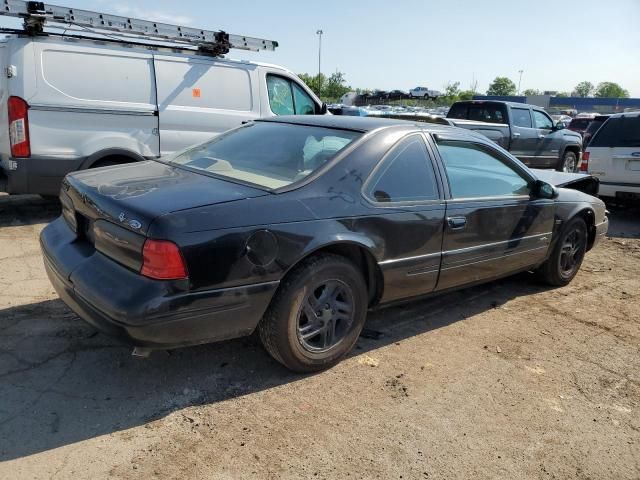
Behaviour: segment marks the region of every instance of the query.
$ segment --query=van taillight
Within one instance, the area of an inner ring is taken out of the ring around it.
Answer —
[[[588,172],[588,166],[589,162],[590,152],[586,151],[585,151],[582,156],[582,160],[580,166],[580,171],[583,172]]]
[[[8,99],[9,136],[10,138],[11,156],[17,158],[25,158],[31,156],[30,146],[28,112],[28,104],[21,98],[13,96]]]
[[[147,239],[144,244],[143,249],[143,265],[141,269],[141,274],[150,278],[162,280],[171,280],[184,279],[188,278],[186,266],[181,253],[177,245],[170,241]]]

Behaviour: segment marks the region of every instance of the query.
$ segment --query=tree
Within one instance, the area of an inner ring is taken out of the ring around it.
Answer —
[[[334,99],[339,99],[343,95],[351,90],[350,86],[345,85],[345,77],[344,73],[337,71],[332,74],[324,84],[322,89],[322,93],[324,97],[328,97]]]
[[[490,85],[487,91],[487,95],[505,96],[514,95],[516,94],[516,84],[507,77],[496,77]]]
[[[327,81],[323,73],[318,78],[318,75],[311,75],[306,73],[302,73],[297,76],[317,95],[321,97],[321,86],[326,85]]]
[[[532,96],[541,95],[541,93],[539,90],[535,89],[527,89],[522,92],[522,94],[525,96]]]
[[[559,92],[554,96],[559,97],[568,97],[571,95],[567,92]]]
[[[594,85],[588,81],[581,81],[574,89],[573,94],[578,97],[588,97],[592,95],[595,89]]]
[[[476,95],[476,92],[472,90],[464,90],[466,91],[461,91],[458,96],[459,101],[460,100],[472,100],[474,95]]]
[[[601,82],[597,87],[595,93],[595,97],[612,98],[625,98],[629,97],[629,92],[616,83],[612,82]]]

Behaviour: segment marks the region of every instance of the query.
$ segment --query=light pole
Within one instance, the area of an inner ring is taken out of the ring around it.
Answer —
[[[319,39],[318,61],[318,83],[317,81],[318,87],[318,95],[320,95],[321,85],[321,54],[322,40],[323,30],[319,29],[316,33],[318,35]]]
[[[517,94],[518,96],[520,93],[521,83],[523,71],[524,70],[520,70],[518,71],[519,75],[519,80]]]

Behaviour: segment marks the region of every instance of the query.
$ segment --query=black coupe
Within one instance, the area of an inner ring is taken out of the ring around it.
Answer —
[[[314,371],[334,365],[352,348],[362,330],[368,308],[488,281],[530,269],[551,285],[566,285],[576,275],[585,254],[606,233],[608,222],[602,201],[576,189],[593,189],[595,180],[585,176],[530,170],[504,150],[477,133],[446,126],[382,119],[335,116],[306,116],[254,121],[169,158],[74,173],[66,177],[61,192],[62,216],[44,229],[40,238],[47,272],[60,297],[81,317],[105,332],[123,337],[145,351],[217,341],[247,335],[257,328],[264,345],[274,358],[294,371]]]

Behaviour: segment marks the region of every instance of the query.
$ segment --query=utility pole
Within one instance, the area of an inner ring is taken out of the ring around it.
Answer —
[[[319,29],[318,29],[316,33],[318,35],[319,39],[318,61],[318,90],[317,94],[320,95],[321,87],[322,89],[321,80],[321,54],[322,40],[323,30]]]
[[[517,95],[520,95],[521,82],[522,78],[523,70],[520,70],[518,71],[519,75],[519,81],[518,86]]]

